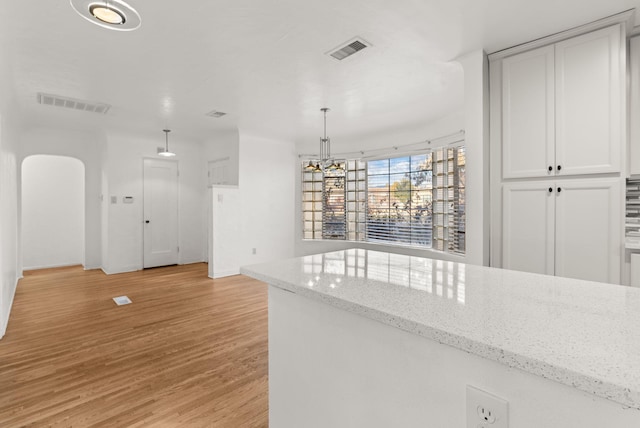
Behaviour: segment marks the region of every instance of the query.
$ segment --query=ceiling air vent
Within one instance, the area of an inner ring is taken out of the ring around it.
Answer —
[[[371,45],[360,38],[356,38],[339,47],[327,53],[329,55],[339,60],[342,60],[364,49]]]
[[[227,113],[214,110],[210,111],[211,112],[206,113],[206,116],[217,118],[219,118],[227,114]]]
[[[109,104],[93,102],[82,100],[74,99],[57,95],[38,93],[37,98],[38,103],[44,105],[67,108],[67,109],[91,112],[101,114],[106,114],[111,107]]]

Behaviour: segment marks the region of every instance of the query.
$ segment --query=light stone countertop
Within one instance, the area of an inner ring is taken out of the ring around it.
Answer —
[[[271,285],[398,328],[497,362],[579,389],[633,408],[640,409],[640,289],[629,287],[498,269],[360,249],[352,249],[243,267],[240,272]]]

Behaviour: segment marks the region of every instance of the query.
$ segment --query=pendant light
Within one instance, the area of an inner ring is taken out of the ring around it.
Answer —
[[[170,151],[169,152],[168,143],[168,135],[171,130],[167,129],[163,129],[163,132],[165,132],[165,149],[163,150],[158,151],[158,155],[166,157],[172,157],[176,155],[176,154]]]
[[[331,157],[330,137],[327,137],[326,128],[326,119],[327,113],[331,109],[324,107],[326,108],[321,108],[324,118],[324,131],[323,136],[320,140],[319,159],[314,163],[310,160],[308,165],[305,166],[305,170],[314,172],[341,171],[345,169]]]

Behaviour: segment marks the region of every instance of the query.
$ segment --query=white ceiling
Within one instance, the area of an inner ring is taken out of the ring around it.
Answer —
[[[332,138],[431,122],[461,109],[463,101],[462,70],[454,58],[480,48],[495,51],[640,6],[640,0],[336,0],[311,1],[289,0],[191,0],[187,1],[127,0],[142,15],[142,27],[134,32],[107,31],[77,16],[67,0],[6,1],[0,14],[1,59],[11,64],[17,100],[28,126],[52,125],[74,128],[153,132],[162,137],[161,128],[170,127],[175,137],[182,135],[205,140],[213,131],[239,129],[302,142],[316,141],[322,130],[321,107],[330,107],[329,128]],[[107,116],[37,105],[37,91],[113,105]],[[341,62],[324,54],[357,35],[374,45]],[[204,116],[213,109],[229,113],[219,120]]]

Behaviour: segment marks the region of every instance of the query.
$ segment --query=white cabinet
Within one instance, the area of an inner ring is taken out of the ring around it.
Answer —
[[[622,127],[622,117],[625,83],[620,76],[622,51],[619,26],[606,28],[561,42],[555,45],[556,73],[556,165],[562,167],[561,174],[579,174],[617,172],[621,171]]]
[[[629,162],[628,166],[629,170],[629,175],[640,175],[640,35],[630,39],[630,98],[629,103],[630,115],[629,131],[630,149],[628,158]]]
[[[555,93],[554,46],[546,46],[506,58],[502,62],[503,71],[502,89],[503,99],[502,107],[503,149],[503,178],[536,177],[554,173],[547,168],[555,165]]]
[[[561,33],[490,55],[490,110],[491,266],[596,281],[620,283],[623,257],[623,216],[624,196],[622,189],[626,143],[626,21],[631,15],[621,14],[618,18]],[[640,41],[636,50],[640,59]]]
[[[556,198],[556,241],[555,254],[556,260],[555,273],[560,276],[614,283],[620,283],[622,240],[622,192],[621,179],[612,178],[608,179],[587,179],[556,182],[561,191]]]
[[[506,183],[503,187],[503,225],[502,236],[503,254],[502,267],[510,269],[597,281],[620,283],[620,262],[622,241],[621,208],[620,202],[622,195],[621,178],[605,178],[520,182]]]
[[[620,24],[502,59],[502,175],[503,179],[620,172],[623,141],[623,124],[622,117],[625,83],[622,77],[623,51]]]
[[[536,181],[505,184],[503,188],[503,254],[502,267],[515,270],[545,274],[554,275],[555,269],[554,241],[555,237],[555,201],[554,182],[548,182]]]

